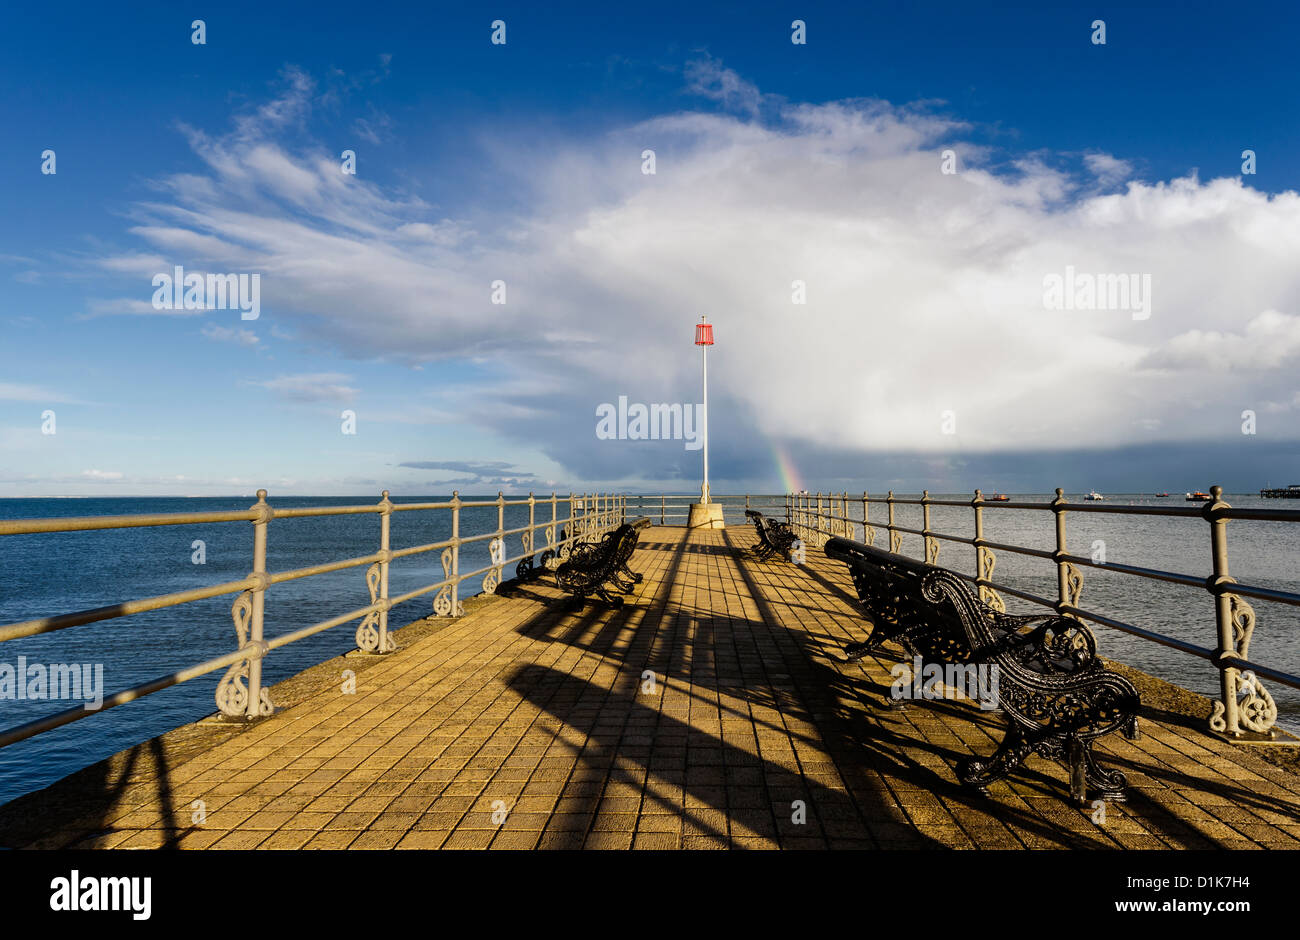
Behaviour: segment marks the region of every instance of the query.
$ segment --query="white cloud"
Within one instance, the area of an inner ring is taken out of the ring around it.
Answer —
[[[232,342],[242,346],[249,347],[257,346],[259,342],[258,336],[250,330],[240,328],[236,329],[224,327],[214,324],[206,324],[200,331],[202,336],[216,341],[227,342]]]
[[[185,317],[196,316],[204,312],[204,308],[186,309],[179,307],[156,308],[151,300],[127,297],[93,300],[89,304],[89,312],[82,315],[83,319],[112,315],[124,315]],[[145,281],[146,291],[152,299],[153,288]]]
[[[351,377],[336,373],[305,374],[282,375],[267,381],[254,383],[277,393],[290,400],[306,402],[318,402],[323,401],[348,402],[356,395],[356,389],[345,384]]]
[[[451,246],[473,235],[473,231],[468,229],[465,224],[445,219],[435,225],[424,223],[406,223],[398,226],[395,231],[399,235],[411,240],[428,242],[441,246]]]
[[[1300,365],[1300,316],[1288,315],[1275,310],[1267,310],[1252,318],[1241,333],[1194,329],[1176,336],[1144,358],[1142,365],[1147,368],[1196,372],[1267,371]]]
[[[355,119],[352,131],[368,143],[378,146],[393,137],[394,122],[391,116],[376,109],[371,105],[368,109],[367,117]]]
[[[712,99],[729,109],[757,116],[763,97],[756,85],[742,78],[733,70],[724,67],[716,60],[706,57],[687,63],[684,71],[688,89],[691,93]]]
[[[1090,152],[1083,155],[1084,163],[1088,170],[1095,175],[1103,186],[1109,186],[1130,176],[1133,172],[1133,165],[1128,161],[1119,159],[1110,154],[1098,152]]]
[[[1010,154],[994,165],[989,151],[962,141],[971,129],[958,120],[878,101],[790,103],[769,96],[714,61],[688,67],[688,87],[733,112],[683,111],[558,147],[489,150],[500,179],[521,184],[521,208],[432,223],[422,200],[341,174],[326,148],[293,152],[275,141],[273,132],[310,114],[310,80],[298,75],[281,103],[254,112],[223,138],[190,131],[190,140],[209,171],[163,181],[169,199],[140,207],[151,241],[166,251],[201,244],[215,264],[256,257],[266,307],[282,310],[305,345],[410,365],[455,358],[495,365],[466,398],[467,418],[530,441],[591,446],[590,408],[638,385],[657,401],[695,395],[698,362],[689,332],[702,311],[717,323],[718,344],[711,354],[711,393],[745,424],[728,430],[740,437],[801,439],[863,450],[982,451],[1198,439],[1207,433],[1204,413],[1163,370],[1194,360],[1217,343],[1232,363],[1275,362],[1280,335],[1271,327],[1247,326],[1265,310],[1292,320],[1300,290],[1300,198],[1293,191],[1269,196],[1232,179],[1129,182],[1123,193],[1096,194],[1096,179],[1120,180],[1132,170],[1126,160],[1109,154],[1084,155],[1091,178],[1073,178],[1042,154]],[[1151,318],[1136,321],[1125,311],[1066,312],[1044,309],[1042,279],[1071,265],[1078,271],[1150,274]],[[265,386],[299,400],[343,400],[355,394],[344,375],[321,374],[274,379]],[[1251,385],[1250,375],[1227,372],[1198,389],[1204,407],[1231,410],[1259,396],[1290,397]],[[962,153],[961,173],[944,176],[939,153],[948,146]],[[508,283],[508,305],[491,306],[488,286],[498,278]],[[958,410],[957,438],[940,434],[940,411]],[[639,172],[645,146],[659,154],[657,175]],[[808,304],[790,303],[794,280],[806,281]]]
[[[73,399],[61,393],[39,386],[18,383],[0,382],[0,401],[36,402],[41,403],[78,403]]]

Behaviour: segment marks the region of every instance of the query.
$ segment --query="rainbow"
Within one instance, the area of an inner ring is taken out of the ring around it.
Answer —
[[[784,493],[800,493],[804,488],[799,475],[786,449],[781,444],[772,444],[773,455],[784,487]]]

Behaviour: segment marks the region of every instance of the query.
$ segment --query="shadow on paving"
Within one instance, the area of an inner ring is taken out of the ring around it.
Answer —
[[[163,825],[154,830],[160,836],[149,847],[174,848],[184,835],[195,830],[188,811],[178,815],[175,811],[168,753],[160,738],[154,738],[70,775],[51,787],[24,795],[0,807],[0,843],[6,847],[65,848],[115,830],[121,801],[129,796],[139,807],[156,798],[162,807]],[[149,779],[154,786],[145,792],[132,786],[142,779]]]
[[[1015,772],[1016,794],[1001,782],[987,798],[956,782],[954,765],[975,750],[987,757],[1002,734],[1001,718],[952,700],[889,704],[887,687],[867,674],[867,662],[848,669],[838,660],[841,642],[863,639],[869,627],[849,589],[836,582],[839,571],[754,563],[725,529],[722,544],[658,541],[641,543],[636,559],[653,559],[639,602],[612,610],[596,600],[575,613],[551,590],[508,581],[498,592],[537,603],[540,609],[515,630],[527,638],[584,652],[581,670],[589,677],[599,660],[615,669],[608,684],[528,660],[516,663],[502,678],[519,697],[584,736],[577,766],[564,786],[561,800],[587,828],[546,832],[551,847],[591,845],[601,815],[618,815],[631,827],[656,814],[679,816],[686,847],[773,841],[785,848],[824,847],[942,848],[953,841],[989,844],[990,834],[1040,845],[1095,848],[1119,844],[1106,830],[1076,831],[1081,811],[1069,803],[1063,781],[1029,765]],[[172,847],[193,830],[187,805],[176,805],[170,772],[206,744],[179,728],[0,807],[0,845],[47,847],[127,828],[136,809],[156,800],[164,822],[149,824],[151,844]],[[1223,845],[1173,810],[1182,798],[1292,816],[1293,805],[1251,790],[1247,781],[1212,782],[1179,771],[1125,743],[1105,761],[1141,779],[1123,812],[1171,843],[1194,849]],[[1190,728],[1167,713],[1144,709],[1142,719]],[[792,823],[793,802],[806,802],[807,824]],[[686,597],[712,595],[695,606],[672,599],[684,587]],[[695,562],[702,570],[682,570],[702,555],[728,560]],[[647,671],[655,677],[652,693],[642,685]],[[876,665],[900,658],[881,650]],[[722,580],[714,580],[714,563],[725,566]],[[963,743],[982,734],[989,740],[976,746]]]
[[[907,705],[946,737],[952,733],[939,718],[980,726],[989,737],[987,747],[951,746],[927,740],[922,729],[898,720],[907,709],[888,705],[888,689],[865,673],[849,676],[826,663],[837,656],[840,639],[816,631],[835,615],[857,617],[863,634],[869,625],[856,611],[856,598],[821,573],[802,565],[808,595],[839,598],[850,608],[847,613],[783,598],[782,606],[808,612],[810,630],[784,627],[736,543],[724,532],[725,546],[679,543],[661,547],[674,551],[649,605],[610,610],[594,603],[575,616],[549,610],[518,629],[529,637],[582,649],[620,667],[612,689],[531,665],[508,679],[514,691],[589,737],[582,759],[590,768],[625,767],[609,779],[625,783],[646,780],[646,811],[650,811],[655,785],[684,786],[687,796],[728,814],[741,831],[767,832],[774,825],[787,845],[789,800],[804,798],[828,839],[852,841],[865,829],[877,845],[940,844],[925,834],[927,826],[952,825],[955,820],[917,792],[940,798],[978,845],[981,831],[1011,825],[1022,840],[1071,847],[1116,847],[1117,843],[1101,828],[1094,834],[1069,829],[1035,810],[970,791],[956,782],[955,764],[973,752],[991,754],[1005,727],[1001,720],[960,703],[941,700]],[[644,704],[638,688],[645,669],[665,678],[670,688],[688,687],[691,705],[718,706],[719,696],[746,703],[747,710],[721,710],[720,719],[752,721],[756,734],[775,731],[823,748],[835,766],[827,787],[810,774],[765,761],[655,707]],[[669,602],[687,554],[729,555],[758,617],[723,616]],[[1218,784],[1108,753],[1106,762],[1171,788],[1194,789],[1236,804],[1285,813],[1290,807],[1234,783]],[[1132,786],[1125,814],[1139,816],[1165,839],[1190,849],[1220,845],[1150,796],[1149,788]],[[716,761],[721,750],[721,767],[758,767],[772,815],[748,804],[732,804],[718,784],[726,775],[692,772],[694,758]],[[1013,776],[1021,793],[1076,821],[1081,811],[1069,803],[1062,780],[1027,765]],[[683,737],[688,742],[685,778],[677,765]],[[786,721],[816,730],[810,734],[785,728]],[[633,640],[619,642],[632,629]]]
[[[1100,755],[1106,764],[1126,772],[1131,781],[1123,814],[1141,818],[1149,829],[1159,833],[1161,838],[1187,849],[1217,848],[1223,843],[1205,834],[1169,809],[1169,804],[1152,797],[1152,787],[1132,785],[1139,774],[1164,786],[1168,790],[1191,790],[1202,796],[1199,802],[1227,803],[1235,807],[1249,807],[1292,818],[1293,806],[1232,782],[1220,783],[1188,775],[1153,761],[1142,762],[1102,749]],[[939,699],[930,701],[909,703],[908,708],[915,707],[983,725],[996,742],[1006,727],[1003,721],[956,702]],[[959,787],[942,795],[955,797],[967,805],[996,815],[1000,819],[1024,826],[1023,813]],[[1031,780],[1042,786],[1044,796],[1056,797],[1064,807],[1068,803],[1062,789],[1063,783],[1027,765],[1020,766],[1011,779],[1021,783]],[[1139,714],[1143,722],[1158,722],[1200,732],[1202,728],[1187,716],[1143,706]],[[849,599],[851,608],[858,611],[858,601],[807,564],[800,569],[832,593]],[[864,675],[865,686],[876,690],[882,699],[875,705],[891,711],[899,706],[887,704],[888,690]],[[944,753],[955,781],[955,761],[971,751]],[[760,593],[743,563],[739,569],[752,594]],[[1079,833],[1052,830],[1078,845]],[[874,658],[905,661],[905,656],[887,655]],[[859,614],[865,628],[869,623],[864,614]],[[1084,844],[1097,845],[1092,839]]]
[[[678,543],[649,607],[604,608],[593,604],[572,619],[545,613],[517,629],[531,638],[570,645],[621,666],[611,689],[542,667],[525,666],[507,679],[512,689],[589,738],[581,760],[593,772],[614,765],[610,780],[628,784],[645,779],[646,812],[651,811],[656,787],[684,787],[687,798],[724,812],[741,832],[769,833],[775,826],[782,846],[823,834],[830,844],[874,844],[885,847],[943,847],[925,832],[926,793],[983,812],[996,808],[999,816],[1056,844],[1094,848],[1112,843],[1058,829],[1037,814],[991,803],[909,755],[918,750],[932,754],[949,767],[966,754],[919,739],[911,728],[902,734],[878,720],[867,693],[885,694],[867,675],[849,678],[815,659],[823,651],[803,631],[784,629],[742,563],[736,567],[759,617],[718,616],[668,602],[685,553],[735,556],[734,546],[689,546]],[[650,670],[671,689],[689,688],[690,709],[721,708],[720,721],[752,722],[755,733],[774,732],[825,750],[833,767],[792,769],[762,759],[667,713],[640,693],[643,672]],[[762,807],[749,791],[734,803],[728,784],[738,778],[765,791]],[[806,800],[810,825],[798,828],[789,822],[791,800]],[[747,703],[745,711],[719,706],[719,696]],[[632,642],[620,650],[615,642],[632,627]],[[1046,796],[1054,782],[1040,774],[1026,774],[1040,779]],[[753,768],[758,773],[730,773],[731,768]],[[601,797],[593,792],[588,808],[594,810]],[[570,840],[579,845],[585,833],[573,833]],[[632,622],[640,611],[646,615],[639,625]]]

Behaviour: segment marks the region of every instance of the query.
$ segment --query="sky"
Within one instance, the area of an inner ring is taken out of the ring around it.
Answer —
[[[686,492],[698,487],[702,454],[686,442],[597,433],[601,406],[700,403],[701,353],[691,340],[701,314],[716,326],[709,358],[709,463],[713,493],[809,491],[1189,491],[1220,483],[1231,493],[1300,482],[1300,68],[1293,51],[1299,8],[1284,3],[799,3],[693,4],[290,4],[10,5],[0,39],[0,497],[271,494]],[[189,309],[160,301],[157,276],[182,273],[258,280],[257,315],[202,291]]]

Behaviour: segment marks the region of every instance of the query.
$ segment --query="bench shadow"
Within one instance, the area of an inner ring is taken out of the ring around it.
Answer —
[[[610,689],[601,716],[611,709],[626,722],[600,725],[589,715],[571,715],[555,702],[590,701],[592,690],[573,677],[536,672],[539,667],[528,666],[506,679],[513,689],[553,716],[587,734],[603,767],[609,758],[639,762],[641,771],[650,771],[660,739],[698,741],[697,748],[721,749],[723,766],[758,766],[773,809],[757,814],[750,805],[730,806],[716,786],[685,781],[686,795],[734,817],[744,832],[782,823],[774,809],[786,798],[804,798],[830,842],[895,847],[944,847],[898,809],[899,800],[889,787],[919,791],[974,807],[989,800],[963,789],[951,768],[965,753],[921,740],[912,729],[897,730],[890,715],[867,700],[888,693],[866,675],[851,678],[817,660],[826,656],[821,644],[798,631],[785,629],[743,565],[736,565],[759,617],[724,617],[666,603],[688,547],[678,543],[632,645],[620,651],[615,645],[636,609],[584,612],[555,637],[550,635],[558,619],[543,613],[517,629],[531,637],[564,643],[618,662],[620,690]],[[690,708],[699,704],[718,709],[721,724],[745,722],[759,738],[782,736],[811,749],[823,747],[829,759],[798,770],[769,762],[642,702],[634,689],[647,669],[673,690],[689,689]],[[1038,815],[1009,809],[1018,825],[1060,845],[1096,847],[1109,843],[1055,828]],[[649,749],[623,739],[625,723],[644,725],[658,720]],[[1046,793],[1054,782],[1043,776],[1040,783]],[[712,553],[735,553],[730,544]],[[918,750],[928,758],[924,762],[910,755]],[[675,786],[675,777],[660,782]]]
[[[1104,741],[1099,743],[1099,755],[1109,765],[1128,772],[1131,780],[1127,802],[1119,805],[1128,808],[1111,811],[1142,817],[1162,838],[1188,849],[1221,847],[1223,842],[1201,831],[1169,809],[1169,803],[1151,798],[1148,787],[1132,785],[1136,775],[1141,775],[1169,790],[1191,790],[1227,801],[1236,807],[1250,807],[1281,816],[1295,817],[1294,805],[1268,797],[1238,783],[1219,783],[1191,776],[1170,767],[1152,762],[1141,762],[1111,750]],[[908,703],[908,708],[919,706],[932,711],[947,712],[955,717],[979,721],[996,732],[1002,729],[1001,723],[958,703],[940,699],[931,701]],[[1201,732],[1204,727],[1192,717],[1144,705],[1139,714],[1141,719]],[[1021,783],[1032,780],[1045,786],[1044,795],[1059,795],[1062,784],[1027,764],[1017,769],[1014,779]],[[872,655],[878,660],[885,648]],[[858,608],[857,599],[853,597],[851,607]],[[889,657],[905,661],[903,656]],[[860,614],[865,625],[870,623]]]

